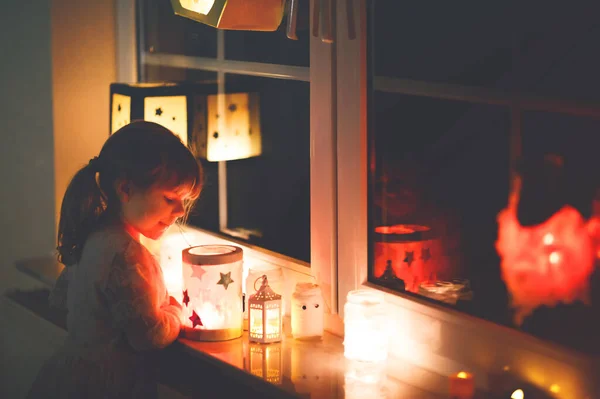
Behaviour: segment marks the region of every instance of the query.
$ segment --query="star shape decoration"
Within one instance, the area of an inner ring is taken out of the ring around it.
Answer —
[[[405,261],[408,265],[408,267],[411,267],[412,263],[415,259],[414,258],[414,251],[405,251],[405,257],[403,261],[404,263]]]
[[[422,248],[421,251],[421,259],[425,262],[427,262],[430,258],[431,260],[431,256],[430,249],[428,248]]]
[[[192,314],[193,315],[189,317],[189,319],[192,323],[194,329],[197,325],[202,326],[203,326],[203,324],[200,317],[199,317],[195,311],[193,311]]]
[[[229,284],[233,283],[235,281],[231,279],[231,272],[227,272],[229,273],[220,273],[220,279],[217,284],[219,285],[223,285],[225,289],[227,289]]]
[[[156,116],[161,116],[163,112],[162,108],[160,107],[158,108],[156,108],[155,113]]]
[[[192,265],[192,273],[191,277],[194,277],[199,279],[200,281],[202,278],[202,276],[207,272],[199,265]]]
[[[189,301],[190,303],[190,299],[188,293],[188,292],[189,291],[185,290],[183,292],[183,301],[182,301],[186,306],[187,308]]]

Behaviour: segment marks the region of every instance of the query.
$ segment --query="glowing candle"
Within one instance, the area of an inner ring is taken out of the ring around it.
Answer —
[[[242,249],[236,246],[220,245],[202,245],[183,250],[183,309],[182,316],[183,320],[182,333],[187,338],[209,341],[217,341],[237,338],[242,335],[243,314],[242,305],[242,262],[243,256]]]
[[[456,374],[450,376],[449,381],[449,389],[450,397],[454,399],[472,399],[475,393],[475,389],[474,378],[472,374],[464,371],[461,371]]]

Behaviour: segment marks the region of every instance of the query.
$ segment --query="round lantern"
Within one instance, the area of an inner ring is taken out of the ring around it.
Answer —
[[[344,324],[345,328],[344,337],[344,354],[347,359],[370,362],[378,362],[387,360],[388,350],[388,335],[386,310],[383,293],[369,290],[355,290],[349,292],[347,296],[347,301],[344,307]]]
[[[203,341],[218,341],[239,338],[243,332],[242,264],[243,254],[241,247],[224,245],[202,245],[183,250],[183,312],[182,335],[187,338]]]
[[[282,333],[282,319],[281,296],[273,291],[269,286],[267,276],[265,275],[255,281],[254,286],[256,291],[256,283],[262,280],[260,288],[249,299],[249,340],[252,342],[265,343],[277,342],[281,341]]]
[[[375,257],[373,273],[375,277],[382,283],[392,288],[403,287],[407,291],[417,293],[421,283],[441,279],[451,279],[451,274],[448,258],[444,253],[441,240],[435,237],[430,228],[422,225],[404,224],[389,226],[380,226],[375,229],[375,243],[374,247]]]

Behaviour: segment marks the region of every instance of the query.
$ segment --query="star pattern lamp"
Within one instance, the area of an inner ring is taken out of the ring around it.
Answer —
[[[212,88],[202,83],[185,83],[142,83],[130,84],[114,83],[110,85],[110,135],[134,120],[145,120],[160,124],[179,136],[183,143],[187,145],[195,155],[213,162],[242,159],[262,155],[259,101],[258,93],[211,94]]]
[[[219,29],[238,30],[265,31],[275,31],[279,26],[283,17],[285,1],[278,0],[170,0],[175,14],[194,20]]]
[[[255,294],[251,295],[249,301],[249,340],[252,342],[265,343],[277,342],[281,341],[282,333],[282,319],[281,296],[273,291],[269,286],[267,276],[265,275],[255,281],[255,290],[256,288],[256,283],[262,280],[261,285]]]
[[[183,284],[182,335],[187,338],[203,341],[220,341],[238,338],[242,335],[243,327],[242,268],[243,253],[241,247],[225,245],[201,245],[185,249],[182,254],[183,262]]]

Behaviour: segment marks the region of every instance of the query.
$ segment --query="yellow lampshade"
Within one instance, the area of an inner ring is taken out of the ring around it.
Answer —
[[[208,116],[207,120],[208,132],[205,158],[210,161],[222,161],[243,159],[261,155],[262,151],[258,93],[234,93],[222,95],[209,95],[207,101]],[[225,101],[221,106],[223,111],[219,112],[219,101]]]
[[[110,87],[111,114],[110,119],[110,135],[134,120],[144,120],[157,123],[167,128],[180,137],[183,143],[187,145],[193,129],[192,120],[189,110],[193,107],[193,98],[190,94],[198,90],[199,86],[160,83],[152,84],[147,83],[127,84],[113,83]]]
[[[285,1],[280,0],[170,0],[175,14],[200,22],[219,29],[238,30],[265,31],[275,31],[279,26],[283,17]]]
[[[110,135],[133,120],[144,120],[157,123],[167,128],[179,137],[184,144],[188,146],[197,157],[216,162],[242,159],[262,155],[259,98],[257,93],[210,94],[215,90],[210,84],[194,83],[185,83],[145,83],[129,84],[113,83],[110,87]]]

